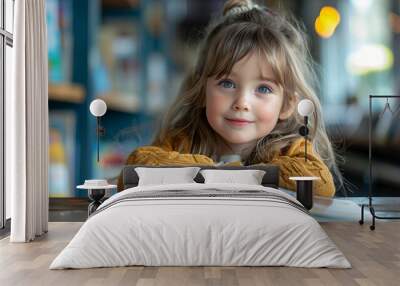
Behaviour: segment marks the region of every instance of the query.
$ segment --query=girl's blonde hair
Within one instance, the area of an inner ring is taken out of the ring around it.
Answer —
[[[224,139],[210,126],[206,117],[205,106],[206,84],[209,77],[220,77],[229,74],[235,64],[251,52],[256,51],[271,65],[276,80],[283,90],[283,104],[281,112],[296,105],[302,99],[309,99],[314,103],[315,111],[309,121],[309,139],[312,143],[315,151],[330,169],[337,183],[343,186],[343,179],[335,161],[335,154],[331,143],[327,135],[321,113],[321,105],[315,91],[317,81],[308,47],[306,35],[303,28],[293,17],[283,16],[265,7],[259,6],[250,1],[231,0],[225,3],[222,17],[215,19],[206,30],[206,35],[201,44],[196,64],[185,77],[178,95],[164,116],[160,129],[156,134],[153,145],[162,145],[168,136],[173,141],[183,137],[187,138],[191,143],[190,152],[196,154],[203,154],[215,159],[215,151],[220,144],[226,144]],[[272,132],[259,140],[249,157],[245,159],[245,165],[269,162],[276,153],[289,146],[297,139],[301,137],[299,129],[303,122],[303,118],[295,110],[288,119],[278,121]]]

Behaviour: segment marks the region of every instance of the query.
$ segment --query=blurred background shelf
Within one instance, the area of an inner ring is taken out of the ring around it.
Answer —
[[[83,86],[76,84],[52,84],[50,83],[48,87],[49,96],[49,100],[72,103],[82,103],[85,99],[85,91]]]
[[[130,113],[132,113],[139,112],[141,107],[140,104],[138,97],[134,96],[127,96],[121,95],[116,92],[108,92],[110,93],[100,94],[98,97],[106,102],[108,110]]]
[[[55,191],[49,196],[58,197],[66,196],[77,197],[87,197],[86,193],[75,189],[76,185],[83,183],[87,178],[101,178],[113,181],[123,166],[126,158],[132,150],[142,145],[149,144],[155,129],[155,123],[161,109],[165,107],[172,90],[167,88],[168,76],[174,73],[168,61],[167,48],[173,38],[166,26],[165,1],[151,0],[144,1],[134,0],[46,0],[48,31],[49,75],[49,108],[51,116],[51,180],[50,184]],[[100,152],[100,163],[96,159],[96,118],[89,113],[89,105],[95,98],[102,98],[107,104],[107,112],[100,123],[106,128],[105,136],[101,137]]]

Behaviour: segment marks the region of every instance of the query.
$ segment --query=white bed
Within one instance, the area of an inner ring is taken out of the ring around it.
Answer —
[[[139,186],[130,188],[113,196],[104,202],[95,213],[84,224],[72,240],[50,265],[50,269],[108,267],[135,265],[158,266],[275,266],[349,268],[350,264],[314,218],[310,216],[296,199],[282,191],[269,187],[258,185],[232,184],[210,184],[188,183],[167,185]],[[176,195],[166,196],[168,192]],[[192,196],[193,192],[200,196]]]

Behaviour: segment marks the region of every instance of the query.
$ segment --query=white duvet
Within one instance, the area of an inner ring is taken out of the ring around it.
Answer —
[[[113,196],[104,202],[95,214],[86,221],[71,241],[50,265],[50,269],[106,267],[135,265],[156,266],[278,266],[348,268],[352,266],[313,217],[295,206],[301,204],[291,196],[277,189],[255,185],[225,184],[207,184],[192,183],[188,184],[141,186],[128,189]],[[248,196],[204,197],[179,196],[171,197],[129,199],[131,195],[135,196],[157,191],[164,192],[169,190],[186,190],[199,193],[233,191],[264,191],[272,198],[268,199]]]

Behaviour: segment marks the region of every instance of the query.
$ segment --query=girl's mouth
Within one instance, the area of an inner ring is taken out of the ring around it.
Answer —
[[[237,120],[225,118],[229,124],[233,125],[234,126],[246,126],[254,122],[252,121]]]

